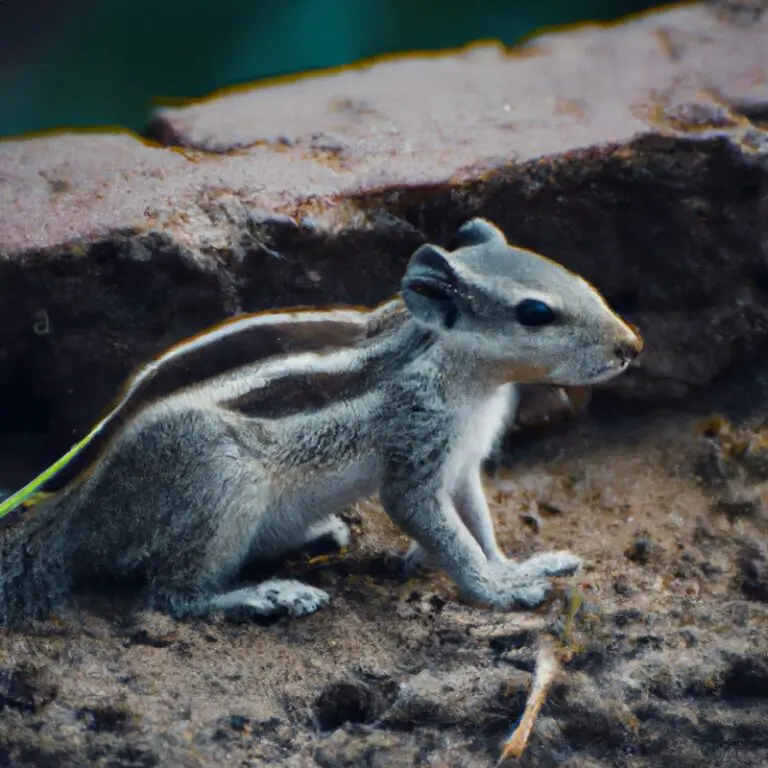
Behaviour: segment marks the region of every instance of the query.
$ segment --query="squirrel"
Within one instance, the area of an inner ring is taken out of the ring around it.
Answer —
[[[643,350],[639,332],[618,316],[591,283],[546,257],[509,244],[501,230],[487,220],[475,217],[460,227],[450,250],[427,242],[411,255],[396,297],[373,309],[286,312],[238,318],[173,347],[132,377],[102,423],[108,426],[77,458],[77,471],[49,487],[50,494],[0,534],[0,624],[9,627],[64,611],[79,587],[104,582],[130,585],[147,605],[177,617],[308,615],[330,602],[329,593],[294,579],[270,579],[248,587],[235,583],[244,567],[278,560],[329,534],[342,547],[350,541],[338,511],[377,492],[385,512],[414,542],[403,558],[406,573],[429,564],[445,570],[464,598],[493,608],[534,608],[549,597],[551,576],[573,576],[582,561],[568,551],[541,552],[521,562],[507,558],[498,544],[481,480],[481,466],[514,412],[518,385],[588,386],[620,375]]]

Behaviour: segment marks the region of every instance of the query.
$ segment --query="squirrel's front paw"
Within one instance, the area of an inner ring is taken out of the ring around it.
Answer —
[[[581,561],[568,551],[539,553],[524,561],[517,563],[500,563],[492,568],[493,590],[495,594],[490,597],[493,604],[509,608],[533,608],[545,602],[552,588],[549,578],[556,576],[571,576],[580,568]]]
[[[567,551],[552,551],[539,553],[523,561],[505,566],[513,569],[518,576],[523,577],[529,576],[535,578],[540,577],[569,576],[574,574],[580,567],[581,561],[578,557]]]

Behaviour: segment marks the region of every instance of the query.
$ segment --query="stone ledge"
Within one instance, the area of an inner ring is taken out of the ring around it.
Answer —
[[[185,108],[160,110],[152,121],[152,134],[171,149],[127,135],[67,134],[0,143],[0,419],[4,438],[23,432],[36,447],[20,447],[39,463],[55,456],[93,421],[128,371],[157,350],[230,314],[281,305],[336,303],[373,304],[395,291],[406,259],[424,240],[443,242],[471,215],[487,216],[501,226],[512,241],[544,252],[594,281],[616,308],[642,328],[649,348],[642,367],[611,386],[627,396],[679,397],[713,379],[733,358],[762,345],[768,310],[768,13],[734,14],[705,4],[677,7],[609,27],[590,26],[543,37],[510,52],[488,45],[440,56],[405,57],[318,77],[222,96]]]

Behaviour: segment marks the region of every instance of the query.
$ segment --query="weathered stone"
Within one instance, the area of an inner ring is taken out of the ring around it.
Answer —
[[[37,712],[49,704],[55,699],[57,692],[57,687],[45,670],[37,670],[33,668],[27,668],[11,670],[3,668],[0,671],[0,710],[13,709],[29,712]]]
[[[0,144],[0,421],[4,444],[12,439],[18,468],[0,467],[10,485],[25,479],[30,467],[52,460],[93,422],[130,369],[163,347],[230,314],[280,305],[337,303],[373,304],[395,291],[407,257],[423,241],[447,242],[459,224],[474,214],[486,216],[501,226],[511,241],[541,251],[587,276],[644,333],[648,350],[640,366],[607,387],[629,395],[680,396],[710,381],[738,355],[754,354],[764,339],[768,310],[768,18],[754,2],[746,15],[723,3],[675,8],[606,28],[593,26],[542,37],[512,52],[488,45],[442,56],[410,57],[224,96],[185,108],[159,111],[151,127],[158,141],[182,146],[171,150],[128,135],[60,135]]]

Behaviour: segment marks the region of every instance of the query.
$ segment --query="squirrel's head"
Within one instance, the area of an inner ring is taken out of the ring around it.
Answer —
[[[605,381],[623,372],[642,350],[643,342],[639,334],[611,310],[595,287],[562,266],[534,252],[509,245],[500,229],[484,219],[474,218],[458,229],[455,250],[449,251],[432,244],[422,245],[412,256],[401,284],[404,304],[417,321],[439,332],[445,344],[459,348],[488,364],[505,381],[580,386]]]

